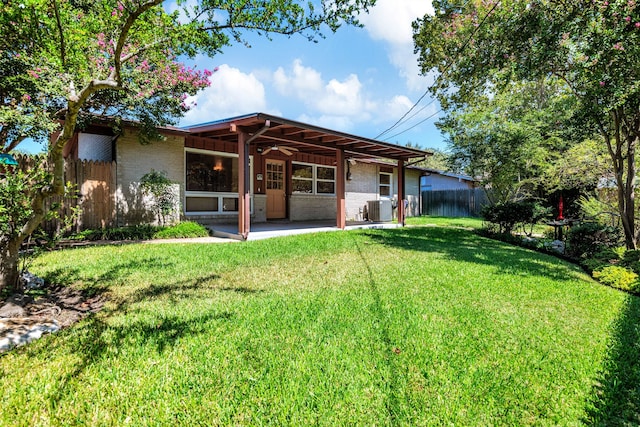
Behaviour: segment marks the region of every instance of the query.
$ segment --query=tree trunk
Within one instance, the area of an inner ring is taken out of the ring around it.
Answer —
[[[20,245],[15,242],[11,241],[0,246],[0,258],[2,262],[0,264],[0,290],[5,289],[15,292],[19,290],[19,249]]]
[[[622,119],[624,112],[620,110],[613,110],[611,113],[613,135],[611,135],[601,126],[602,135],[605,139],[608,151],[610,155],[616,182],[618,205],[618,212],[620,215],[624,233],[626,247],[629,249],[637,249],[637,241],[635,231],[635,181],[636,166],[635,161],[636,141],[637,139],[630,129],[624,129],[624,122]]]

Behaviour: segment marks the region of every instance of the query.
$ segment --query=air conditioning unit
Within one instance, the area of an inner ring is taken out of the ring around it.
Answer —
[[[368,201],[367,204],[368,213],[368,217],[370,221],[383,222],[392,220],[392,205],[391,200],[376,200],[372,201]]]

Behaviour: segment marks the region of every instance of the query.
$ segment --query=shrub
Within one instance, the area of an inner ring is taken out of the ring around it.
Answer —
[[[157,239],[184,238],[205,237],[209,236],[209,232],[203,225],[190,221],[186,221],[173,226],[164,228],[163,228],[154,233],[153,237]]]
[[[621,254],[616,250],[619,248],[603,248],[598,251],[588,258],[581,259],[580,263],[584,268],[590,272],[602,269],[604,267],[608,266],[621,264]]]
[[[625,267],[629,268],[635,272],[635,273],[640,274],[640,250],[625,250],[621,257],[621,265]]]
[[[144,240],[153,238],[153,236],[161,227],[149,225],[137,225],[135,226],[129,226],[109,228],[88,230],[85,230],[70,237],[71,240],[86,240],[90,241],[103,240]]]
[[[585,223],[573,227],[568,231],[566,239],[566,251],[567,255],[577,260],[592,258],[595,254],[604,249],[618,247],[621,242],[621,234],[619,229],[597,223]]]
[[[612,265],[602,268],[593,272],[593,277],[599,281],[599,282],[612,287],[628,291],[634,291],[638,290],[637,282],[638,276],[636,273],[624,267]]]
[[[196,237],[205,237],[209,235],[208,230],[200,224],[194,222],[186,221],[176,225],[167,227],[148,225],[140,225],[109,228],[93,230],[85,230],[79,233],[72,235],[68,240],[84,240],[88,241],[105,240],[110,240],[114,241],[123,240],[141,240]]]
[[[534,224],[549,216],[550,209],[544,207],[536,201],[530,199],[519,201],[497,203],[493,205],[483,207],[481,214],[484,219],[489,222],[498,226],[500,235],[501,233],[510,234],[517,225],[521,225],[524,231],[526,225],[530,226],[528,233],[530,235]]]
[[[141,177],[141,188],[144,194],[150,196],[152,200],[151,209],[160,225],[165,225],[175,211],[178,200],[178,196],[172,187],[174,183],[166,177],[166,173],[152,170]]]

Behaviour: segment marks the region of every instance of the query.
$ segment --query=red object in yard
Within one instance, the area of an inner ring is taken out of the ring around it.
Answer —
[[[557,220],[564,220],[563,213],[563,199],[562,194],[559,199],[559,203],[558,207],[559,209],[559,214],[557,218]]]

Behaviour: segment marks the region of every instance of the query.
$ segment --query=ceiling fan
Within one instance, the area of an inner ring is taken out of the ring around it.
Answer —
[[[291,147],[277,146],[279,145],[275,144],[272,146],[267,148],[262,151],[262,155],[265,155],[272,151],[278,151],[288,156],[290,156],[295,152],[299,151],[297,148]]]

